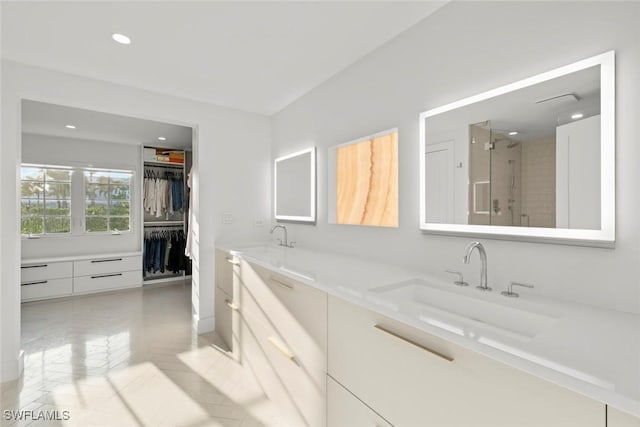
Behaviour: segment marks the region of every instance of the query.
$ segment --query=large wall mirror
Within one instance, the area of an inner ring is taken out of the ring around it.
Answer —
[[[615,239],[615,108],[614,51],[606,53],[428,111],[421,114],[420,173],[420,228],[428,232],[452,234],[469,234],[511,239],[613,247]]]
[[[285,221],[315,223],[316,219],[316,149],[314,147],[276,158],[274,162],[274,210],[276,220]]]

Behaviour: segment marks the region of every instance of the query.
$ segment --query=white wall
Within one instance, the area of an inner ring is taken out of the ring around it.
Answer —
[[[468,267],[461,262],[465,244],[473,239],[423,234],[418,231],[419,199],[418,116],[420,112],[610,50],[616,49],[617,73],[617,238],[615,250],[482,239],[488,251],[490,285],[499,290],[511,280],[530,282],[537,287],[532,292],[599,306],[640,313],[640,249],[640,195],[638,191],[640,146],[637,142],[637,118],[640,111],[640,50],[636,42],[640,39],[640,3],[546,2],[451,2],[434,14],[278,113],[273,120],[273,157],[311,144],[318,146],[318,224],[314,226],[290,224],[290,237],[302,246],[323,248],[365,256],[420,268],[426,272],[441,272],[446,269],[462,270],[469,281],[478,281],[479,269],[477,258]],[[327,147],[397,125],[399,131],[400,229],[388,229],[327,224]]]
[[[18,192],[17,183],[21,149],[20,128],[20,100],[23,98],[172,123],[195,126],[194,145],[194,189],[200,200],[193,205],[197,222],[193,229],[199,230],[197,259],[194,263],[193,296],[198,331],[202,332],[213,328],[214,288],[214,239],[261,240],[268,238],[267,228],[253,228],[254,217],[268,218],[270,210],[269,182],[270,164],[270,125],[269,118],[109,83],[51,71],[6,61],[2,61],[2,116],[0,155],[1,190],[0,257],[1,286],[0,301],[0,340],[2,344],[0,381],[10,380],[17,377],[20,340],[20,309],[19,278],[20,250]],[[227,211],[234,213],[234,223],[221,225],[221,214]]]
[[[26,163],[58,165],[80,167],[86,167],[90,164],[99,168],[125,169],[134,171],[134,179],[131,190],[132,233],[124,233],[120,235],[101,235],[63,236],[50,235],[37,239],[21,239],[21,259],[62,256],[97,254],[116,252],[132,252],[141,251],[140,199],[141,149],[140,145],[110,143],[101,141],[92,141],[24,133],[22,133],[22,162]]]

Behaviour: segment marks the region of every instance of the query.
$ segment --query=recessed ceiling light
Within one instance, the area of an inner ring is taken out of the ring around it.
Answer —
[[[166,137],[158,137],[158,140],[162,141],[166,141]]]
[[[509,136],[513,136],[518,135],[519,132],[515,131],[512,131],[508,133]]]
[[[575,120],[583,118],[583,113],[575,113],[571,115],[571,119],[573,119]]]
[[[68,124],[64,126],[66,127],[64,128],[71,129],[76,129],[76,126],[74,125]]]
[[[127,36],[119,33],[116,33],[112,34],[112,39],[117,42],[121,44],[127,45],[131,44],[131,39]]]

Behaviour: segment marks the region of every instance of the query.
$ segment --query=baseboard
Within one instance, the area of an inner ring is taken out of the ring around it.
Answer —
[[[12,360],[6,361],[2,364],[0,375],[0,382],[4,382],[13,381],[17,380],[23,374],[24,368],[24,352],[25,351],[21,350],[16,358]]]
[[[215,327],[215,319],[213,316],[205,318],[200,318],[194,314],[192,318],[192,326],[198,335],[214,331]]]

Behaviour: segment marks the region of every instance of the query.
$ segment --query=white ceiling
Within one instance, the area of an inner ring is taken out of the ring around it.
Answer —
[[[141,119],[45,103],[25,100],[22,105],[22,132],[69,138],[112,142],[184,149],[190,150],[192,146],[192,129],[188,127]],[[76,126],[76,129],[66,129],[67,124]],[[166,141],[160,141],[157,137],[165,137]]]
[[[401,2],[73,2],[47,1],[43,2],[2,2],[2,57],[11,60],[243,110],[271,115],[443,6],[443,1]],[[114,31],[131,36],[132,44],[128,46],[118,45],[110,39]]]
[[[583,113],[585,118],[600,114],[600,66],[594,66],[498,96],[427,118],[426,124],[427,140],[438,141],[448,137],[461,127],[465,129],[468,125],[490,120],[493,132],[505,134],[511,131],[518,131],[518,135],[510,138],[521,141],[526,141],[555,136],[557,126],[571,122],[572,113]],[[570,100],[535,103],[540,100],[571,93],[581,98],[577,101]]]

